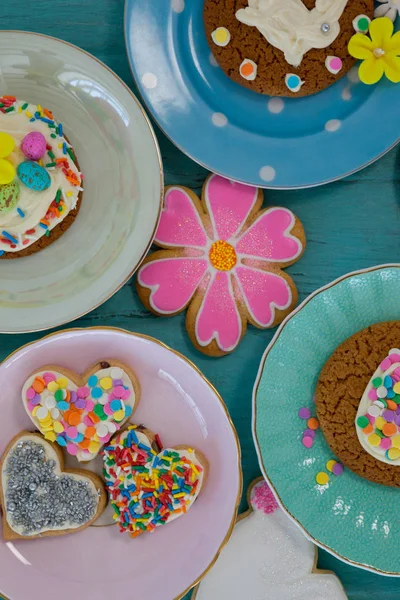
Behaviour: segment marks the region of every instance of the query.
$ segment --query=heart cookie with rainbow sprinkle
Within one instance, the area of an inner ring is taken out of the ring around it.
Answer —
[[[134,372],[120,361],[108,359],[97,363],[80,375],[58,366],[44,366],[33,373],[26,381],[22,390],[22,401],[29,416],[36,427],[48,441],[55,442],[65,448],[69,454],[76,457],[78,461],[89,461],[96,457],[103,446],[109,442],[111,437],[123,426],[136,408],[140,397],[140,385]]]
[[[142,426],[132,425],[115,436],[110,444],[104,448],[103,458],[104,462],[104,476],[111,503],[114,510],[114,520],[119,523],[120,532],[128,532],[133,538],[147,531],[152,532],[159,526],[164,525],[185,514],[191,507],[202,490],[208,473],[208,462],[200,451],[184,446],[163,449],[159,436]]]
[[[175,315],[188,307],[186,325],[190,338],[197,349],[210,356],[221,356],[235,350],[245,332],[248,322],[261,329],[273,327],[282,321],[295,306],[298,296],[294,281],[281,269],[299,260],[305,249],[305,234],[301,223],[289,209],[278,207],[271,207],[261,210],[264,195],[261,189],[234,182],[217,175],[211,175],[205,182],[201,201],[190,189],[178,186],[166,188],[165,205],[155,237],[155,243],[162,248],[147,257],[139,271],[137,279],[138,294],[145,306],[160,316]]]

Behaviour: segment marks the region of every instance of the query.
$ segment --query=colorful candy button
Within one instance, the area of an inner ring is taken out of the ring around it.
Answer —
[[[290,73],[285,76],[285,83],[288,88],[291,92],[296,93],[300,90],[302,86],[305,82],[301,80],[299,76],[295,74],[291,73]]]
[[[369,434],[368,441],[370,445],[375,447],[379,446],[381,439],[379,435],[375,433],[374,433],[370,435]]]
[[[327,473],[323,472],[319,472],[316,476],[316,480],[317,484],[322,485],[326,485],[329,481],[329,477]]]
[[[326,467],[329,472],[333,472],[333,468],[336,463],[337,465],[337,462],[335,460],[331,459],[326,463]]]
[[[335,56],[328,56],[325,61],[325,65],[327,69],[330,73],[335,75],[339,73],[341,70],[343,66],[342,60],[339,57]]]
[[[218,27],[218,28],[214,30],[211,34],[212,39],[214,43],[218,46],[222,47],[226,47],[229,43],[231,39],[231,35],[228,29],[224,27]]]
[[[309,408],[307,407],[303,407],[299,409],[298,414],[300,418],[306,420],[310,418],[311,416],[311,412]]]
[[[396,459],[400,458],[400,449],[393,447],[394,448],[390,448],[387,452],[387,455],[390,460],[398,460]]]
[[[257,64],[253,61],[249,59],[245,58],[247,59],[244,59],[239,68],[240,75],[245,79],[250,81],[254,81],[256,79],[257,75],[257,68],[258,70]]]
[[[361,33],[365,34],[368,32],[371,21],[371,20],[367,15],[361,14],[354,19],[353,20],[352,24],[354,29],[357,33]]]

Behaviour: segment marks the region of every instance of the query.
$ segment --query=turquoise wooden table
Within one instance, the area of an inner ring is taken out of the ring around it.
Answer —
[[[298,287],[301,300],[317,288],[350,271],[378,264],[400,261],[399,208],[400,172],[399,149],[394,149],[378,162],[361,172],[342,181],[318,189],[284,192],[265,192],[265,198],[269,204],[286,206],[294,211],[303,222],[308,238],[308,246],[304,257],[288,270]],[[241,442],[245,490],[253,478],[260,474],[251,433],[251,392],[261,356],[273,333],[260,331],[250,327],[238,350],[231,356],[216,360],[207,359],[193,349],[186,334],[183,315],[164,320],[157,318],[146,311],[138,300],[134,286],[130,280],[115,296],[98,309],[70,325],[82,327],[110,325],[154,336],[189,357],[218,389],[228,406]],[[34,31],[58,37],[80,46],[106,63],[135,91],[125,51],[123,25],[124,0],[36,0],[33,4],[16,0],[0,5],[1,28]],[[398,600],[400,596],[400,579],[382,577],[349,566],[321,551],[319,555],[319,567],[335,571],[342,581],[351,600]],[[164,163],[166,184],[183,184],[199,192],[207,172],[182,154],[156,128]],[[18,347],[43,335],[39,334],[0,336],[0,360]]]

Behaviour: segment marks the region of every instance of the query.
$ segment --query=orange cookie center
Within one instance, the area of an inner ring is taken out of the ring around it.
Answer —
[[[236,265],[237,259],[236,253],[234,248],[230,244],[222,240],[214,242],[210,250],[209,257],[212,265],[217,269],[223,271],[229,271]]]

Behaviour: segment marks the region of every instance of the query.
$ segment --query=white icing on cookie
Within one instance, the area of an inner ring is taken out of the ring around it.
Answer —
[[[340,26],[339,21],[347,4],[348,0],[316,0],[315,8],[308,10],[302,0],[248,0],[249,6],[236,12],[236,18],[241,22],[247,25],[256,27],[270,44],[283,52],[286,60],[289,64],[296,67],[300,65],[305,54],[311,49],[319,49],[329,47],[340,34]]]

